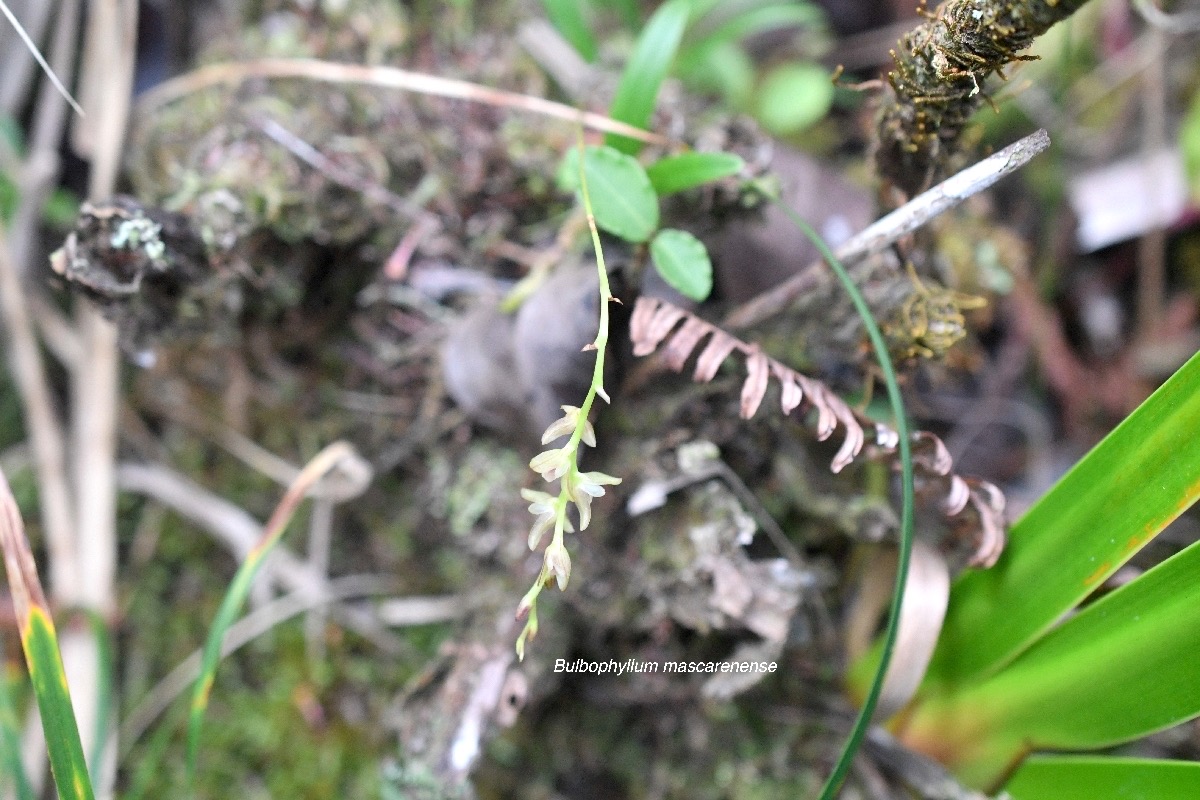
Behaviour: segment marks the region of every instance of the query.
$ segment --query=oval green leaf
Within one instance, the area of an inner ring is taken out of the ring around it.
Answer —
[[[744,167],[744,161],[736,155],[722,152],[691,152],[661,159],[647,169],[647,174],[656,194],[663,196],[686,190],[706,183],[737,174]]]
[[[704,244],[691,234],[678,229],[666,229],[659,232],[652,241],[650,247],[651,256],[659,273],[667,283],[686,297],[699,301],[706,299],[711,292],[713,283],[712,265]]]
[[[646,241],[658,227],[659,219],[658,199],[644,168],[632,157],[606,146],[587,148],[584,157],[584,169],[596,223],[599,228],[629,242],[638,243]]]
[[[779,136],[794,134],[812,125],[824,117],[831,107],[834,95],[834,88],[828,71],[819,65],[808,63],[787,63],[774,68],[764,79],[759,91],[757,106],[757,117],[768,131]]]

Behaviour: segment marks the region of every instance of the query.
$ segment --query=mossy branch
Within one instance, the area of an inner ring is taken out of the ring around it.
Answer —
[[[988,99],[983,83],[994,74],[1004,77],[1004,67],[1014,62],[1032,59],[1023,53],[1039,35],[1080,8],[1087,0],[947,0],[924,23],[903,37],[893,55],[897,67],[889,74],[880,109],[878,121],[877,172],[886,185],[900,190],[907,200],[953,170],[952,158],[962,132],[971,115]]]

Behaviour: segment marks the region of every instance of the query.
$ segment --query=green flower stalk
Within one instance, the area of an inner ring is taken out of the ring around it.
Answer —
[[[617,299],[611,294],[606,267],[583,168],[582,139],[580,145],[580,190],[596,256],[599,285],[600,308],[597,336],[584,350],[595,351],[596,355],[591,384],[581,407],[562,405],[564,415],[547,428],[541,439],[543,446],[569,435],[566,445],[541,452],[530,461],[530,467],[548,482],[560,481],[558,495],[528,489],[522,490],[522,496],[530,502],[529,510],[535,517],[528,539],[530,550],[537,550],[548,531],[553,530],[551,541],[545,550],[542,567],[534,584],[521,600],[516,613],[517,619],[526,619],[526,624],[516,642],[516,654],[523,661],[526,643],[536,636],[538,628],[536,603],[542,589],[556,583],[560,591],[566,589],[571,573],[571,559],[564,541],[564,534],[575,530],[567,516],[568,506],[574,503],[582,532],[591,522],[591,501],[605,493],[604,486],[620,484],[620,479],[600,472],[579,472],[578,456],[581,445],[596,446],[595,432],[588,418],[597,395],[606,402],[611,402],[603,386],[604,365],[609,332],[609,302]]]

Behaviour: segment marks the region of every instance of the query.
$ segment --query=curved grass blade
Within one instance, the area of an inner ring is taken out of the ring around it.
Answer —
[[[37,800],[26,773],[21,758],[21,727],[9,688],[10,681],[8,675],[0,675],[0,796],[4,796],[5,788],[9,787],[14,791],[18,800]],[[0,642],[0,665],[6,664],[1,640]]]
[[[744,161],[738,156],[730,153],[716,152],[690,152],[662,158],[645,170],[656,195],[665,196],[699,186],[712,181],[738,174],[744,166]]]
[[[991,786],[1010,766],[1030,750],[1088,750],[1116,745],[1200,716],[1200,683],[1197,679],[1196,653],[1200,653],[1200,545],[1199,541],[1125,585],[1093,603],[1037,641],[1004,669],[990,678],[941,696],[929,695],[915,708],[902,733],[906,742],[928,751],[935,744],[948,765],[967,782],[983,787]]]
[[[582,3],[578,0],[541,0],[551,23],[586,61],[594,63],[598,50],[596,40],[583,14]]]
[[[222,641],[243,605],[253,580],[270,550],[279,540],[303,498],[314,485],[341,462],[359,458],[348,443],[339,441],[327,446],[310,461],[290,485],[264,527],[262,538],[248,555],[234,577],[215,618],[204,647],[200,672],[192,696],[188,719],[187,770],[189,783],[193,783],[203,720],[220,658]]]
[[[55,632],[19,511],[3,472],[0,470],[0,544],[30,678],[40,713],[56,787],[60,800],[92,800],[93,794]]]
[[[1104,757],[1040,756],[1026,761],[1004,788],[1014,800],[1190,800],[1200,796],[1200,762]]]
[[[914,484],[910,434],[903,400],[894,368],[885,340],[865,300],[847,271],[816,231],[785,203],[776,199],[777,204],[795,225],[814,245],[833,271],[852,301],[866,329],[882,371],[899,439],[902,485],[901,531],[898,552],[896,580],[878,667],[862,707],[837,762],[820,795],[820,800],[832,800],[838,793],[866,733],[878,702],[899,631],[899,621],[911,558],[914,524]]]
[[[1010,529],[1010,544],[995,568],[965,573],[953,587],[945,626],[926,681],[931,691],[942,685],[966,686],[999,669],[1027,648],[1193,503],[1200,494],[1200,448],[1194,445],[1195,432],[1200,429],[1200,357],[1198,353],[1088,454]]]
[[[631,57],[622,74],[609,113],[613,119],[646,129],[653,112],[658,93],[678,50],[682,36],[690,15],[690,3],[686,0],[669,0],[652,15],[639,37]],[[633,155],[640,151],[642,143],[634,139],[616,134],[608,134],[605,140],[606,144],[624,153]]]

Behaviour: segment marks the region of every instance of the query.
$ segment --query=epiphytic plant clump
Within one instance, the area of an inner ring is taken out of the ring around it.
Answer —
[[[999,4],[977,0],[947,0],[923,24],[902,37],[894,54],[896,67],[890,74],[882,100],[878,127],[880,140],[875,162],[880,177],[910,198],[951,171],[958,139],[971,118],[988,96],[983,84],[993,73],[1003,76],[1006,65],[1029,58],[1020,54],[1041,34],[1076,11],[1085,0],[1008,0]]]

